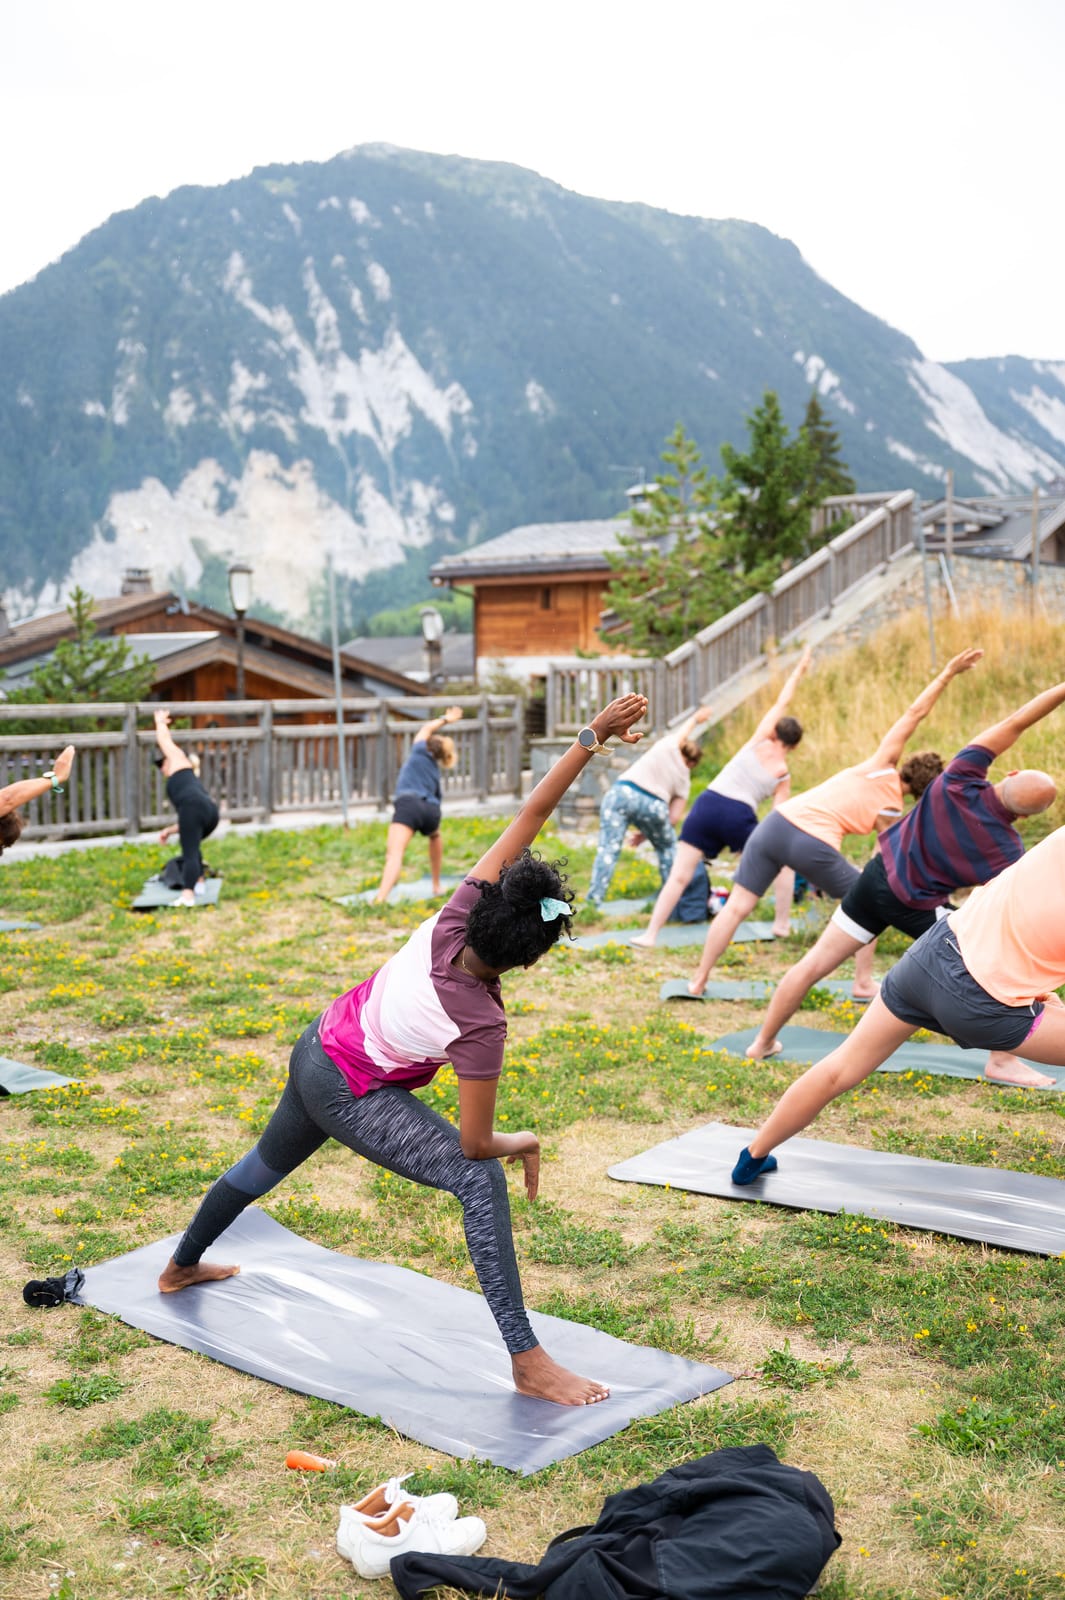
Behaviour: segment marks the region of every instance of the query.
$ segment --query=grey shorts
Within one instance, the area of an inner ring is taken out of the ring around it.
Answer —
[[[1045,1006],[1040,999],[1014,1008],[994,998],[973,978],[966,967],[948,919],[943,918],[927,931],[888,973],[881,984],[880,997],[894,1016],[915,1026],[946,1034],[962,1047],[1014,1052],[1035,1028]]]
[[[836,849],[800,829],[774,810],[755,829],[746,843],[733,882],[761,898],[783,866],[791,867],[813,885],[835,899],[841,899],[860,876],[859,870]]]

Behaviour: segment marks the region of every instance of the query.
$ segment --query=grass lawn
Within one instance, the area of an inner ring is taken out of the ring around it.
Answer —
[[[498,1112],[501,1127],[536,1126],[545,1142],[542,1200],[530,1208],[511,1186],[518,1251],[530,1305],[728,1368],[738,1379],[720,1394],[636,1424],[603,1445],[528,1479],[444,1457],[344,1409],[289,1393],[153,1340],[91,1310],[28,1311],[18,1292],[24,1279],[102,1260],[183,1227],[207,1184],[255,1139],[283,1085],[290,1044],[330,998],[384,961],[425,908],[344,911],[328,897],[373,883],[383,853],[384,825],[227,838],[208,852],[227,880],[219,909],[135,917],[125,907],[165,851],[127,847],[5,863],[0,878],[2,913],[39,919],[43,932],[0,936],[0,1053],[84,1078],[82,1086],[0,1100],[0,1254],[7,1291],[0,1307],[0,1595],[94,1600],[255,1595],[330,1600],[389,1589],[360,1582],[333,1549],[337,1505],[396,1472],[413,1470],[416,1492],[451,1489],[490,1526],[486,1554],[536,1560],[554,1533],[594,1518],[604,1495],[723,1444],[769,1442],[785,1460],[819,1473],[835,1498],[844,1543],[820,1590],[826,1600],[1016,1600],[1065,1594],[1065,1264],[951,1241],[855,1216],[824,1217],[610,1182],[606,1166],[705,1120],[758,1120],[794,1072],[779,1062],[751,1065],[708,1050],[712,1037],[756,1022],[756,1006],[718,1004],[664,1010],[655,1003],[661,978],[686,976],[697,952],[555,951],[536,968],[504,980],[512,1029]],[[956,1080],[878,1077],[823,1114],[815,1136],[860,1146],[1065,1176],[1065,1099]],[[327,1147],[266,1202],[284,1225],[330,1248],[405,1265],[474,1288],[456,1205]],[[812,935],[735,948],[721,974],[779,975]],[[446,821],[446,868],[468,867],[499,828],[494,821]],[[577,888],[587,887],[593,840],[546,839],[545,852],[567,855]],[[653,890],[658,877],[650,861],[627,857],[613,884],[618,896]],[[296,1446],[340,1459],[340,1471],[324,1476],[285,1472],[284,1453]],[[808,1010],[799,1020],[840,1030],[854,1021],[848,1005]],[[455,1081],[446,1069],[423,1094],[453,1115]],[[881,940],[881,966],[897,958],[905,941]],[[407,875],[425,868],[416,844]]]

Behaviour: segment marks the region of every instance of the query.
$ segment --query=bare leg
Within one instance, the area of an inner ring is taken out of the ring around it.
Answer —
[[[779,1047],[778,1032],[798,1009],[809,990],[822,978],[835,971],[846,958],[863,948],[858,941],[830,922],[812,949],[790,968],[775,990],[758,1032],[745,1054],[759,1060],[776,1053]]]
[[[896,1018],[879,997],[874,1000],[854,1031],[835,1051],[810,1068],[786,1090],[767,1120],[751,1140],[748,1148],[753,1159],[761,1159],[782,1142],[805,1129],[830,1102],[872,1074],[916,1028]],[[1065,1061],[1065,1041],[1063,1037],[1062,1057]]]
[[[758,896],[741,886],[734,886],[725,905],[710,925],[699,964],[689,986],[689,992],[693,995],[701,995],[716,962],[730,943],[737,927],[752,908],[757,904]]]
[[[441,874],[442,870],[443,850],[442,833],[439,831],[429,836],[428,843],[429,862],[432,881],[432,891],[435,896],[442,892]]]
[[[774,936],[785,937],[790,933],[790,917],[793,903],[795,876],[794,868],[783,867],[775,880],[775,912],[773,926]]]
[[[1042,1073],[1015,1055],[1005,1052],[994,1051],[989,1053],[985,1069],[985,1077],[991,1081],[1008,1085],[1039,1088],[1051,1086],[1057,1080]]]
[[[646,949],[654,946],[658,933],[665,924],[691,880],[698,865],[702,859],[702,853],[694,846],[683,841],[678,841],[675,858],[668,878],[659,893],[647,928],[644,933],[634,937],[630,942]]]
[[[852,992],[856,998],[873,998],[880,990],[874,976],[874,961],[876,946],[875,939],[864,945],[860,946],[855,957],[855,974]]]
[[[236,1265],[221,1265],[199,1262],[186,1267],[178,1266],[171,1257],[158,1281],[158,1288],[162,1293],[172,1292],[197,1283],[220,1281],[240,1273],[240,1267]]]
[[[593,1380],[581,1378],[558,1365],[538,1344],[531,1349],[511,1356],[512,1371],[516,1388],[522,1393],[563,1405],[590,1405],[609,1397],[609,1388]]]
[[[374,899],[374,905],[384,903],[399,877],[401,871],[406,848],[413,836],[414,830],[400,823],[390,823],[388,831],[386,845],[386,859],[380,884]]]

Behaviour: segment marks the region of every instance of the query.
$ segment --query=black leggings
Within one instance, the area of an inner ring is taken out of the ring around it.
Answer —
[[[320,1044],[317,1021],[308,1027],[292,1051],[286,1089],[257,1146],[213,1185],[173,1255],[178,1266],[193,1265],[250,1202],[266,1193],[332,1137],[367,1159],[407,1179],[454,1193],[463,1206],[465,1237],[478,1280],[510,1354],[518,1354],[537,1345],[525,1311],[513,1243],[506,1178],[498,1159],[472,1160],[461,1152],[458,1129],[404,1089],[389,1085],[357,1097]]]
[[[207,795],[188,794],[177,806],[178,827],[183,873],[183,888],[194,889],[204,872],[200,846],[203,839],[211,834],[218,825],[219,817],[218,807]]]

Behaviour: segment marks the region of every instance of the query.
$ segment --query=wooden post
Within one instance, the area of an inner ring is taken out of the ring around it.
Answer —
[[[124,729],[126,741],[124,756],[124,795],[126,819],[125,834],[133,837],[140,832],[140,763],[137,733],[137,704],[127,704],[124,709]]]
[[[953,575],[954,496],[954,476],[953,469],[947,469],[947,484],[945,530],[945,549],[946,567],[948,574]]]
[[[265,701],[260,704],[259,725],[261,737],[260,766],[260,814],[263,821],[270,819],[273,808],[273,704],[269,701]]]
[[[382,698],[377,716],[379,721],[377,775],[380,790],[379,801],[382,807],[387,806],[391,792],[391,736],[388,725],[389,720],[388,705]]]
[[[485,800],[489,791],[490,767],[490,734],[488,700],[486,696],[482,696],[478,713],[477,736],[475,751],[475,790],[478,800]]]
[[[1039,522],[1040,492],[1037,485],[1032,488],[1032,535],[1031,568],[1030,576],[1033,596],[1038,594],[1040,579],[1041,547],[1039,536]]]

